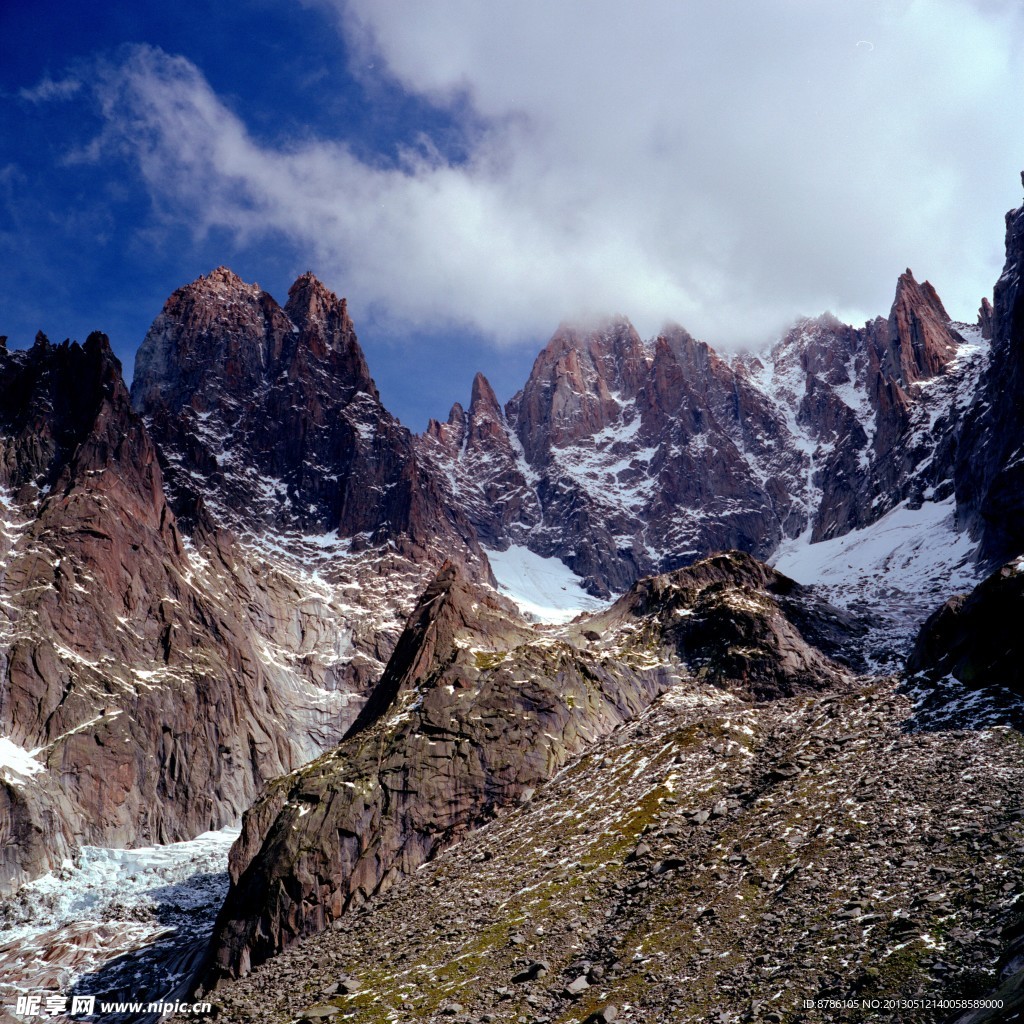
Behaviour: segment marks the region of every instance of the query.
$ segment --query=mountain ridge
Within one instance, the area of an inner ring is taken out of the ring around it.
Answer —
[[[222,266],[172,294],[140,347],[131,392],[104,336],[10,353],[0,345],[0,734],[1,888],[10,889],[56,866],[84,843],[128,846],[191,836],[247,815],[231,859],[232,884],[209,956],[207,981],[234,977],[367,905],[477,829],[521,811],[566,768],[596,787],[590,752],[640,719],[673,729],[679,707],[729,705],[772,723],[748,754],[787,784],[807,767],[775,757],[769,746],[782,721],[815,721],[841,705],[892,757],[935,775],[943,749],[980,770],[966,744],[892,739],[974,720],[1019,729],[1013,692],[1000,704],[989,693],[1008,663],[977,649],[993,601],[1019,602],[1021,401],[1024,390],[1024,208],[1007,215],[1007,266],[976,325],[952,323],[932,285],[901,273],[888,315],[853,328],[828,315],[798,321],[768,352],[726,359],[676,324],[645,343],[624,316],[555,330],[520,390],[503,407],[483,374],[474,376],[468,402],[414,436],[383,406],[345,302],[308,272],[297,278],[284,305]],[[575,579],[610,606],[559,626],[531,620],[501,593],[487,551],[516,551],[560,567],[563,593]],[[891,679],[927,616],[956,590],[1000,566],[1003,575],[924,623],[903,691]],[[799,568],[827,548],[833,575],[810,590],[763,563],[776,556]],[[849,795],[861,791],[833,729],[822,764]],[[986,944],[1008,918],[984,871]],[[718,821],[746,814],[742,777],[728,769],[729,789]],[[1013,739],[999,734],[977,747],[1003,766]],[[859,564],[853,548],[889,531],[907,539],[888,549],[884,536]],[[958,972],[981,960],[975,937],[964,941]],[[917,815],[930,815],[924,791],[903,779]],[[643,757],[661,758],[643,732],[629,733]],[[1004,831],[1015,827],[1001,805],[990,817]],[[717,755],[747,758],[718,736]],[[618,881],[642,906],[647,890]],[[902,874],[889,899],[917,884]],[[861,703],[885,709],[860,720]]]

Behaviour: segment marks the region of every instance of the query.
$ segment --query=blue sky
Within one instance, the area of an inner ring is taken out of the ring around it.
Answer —
[[[386,0],[274,0],[166,5],[40,1],[0,7],[0,332],[25,345],[40,327],[56,340],[105,329],[128,370],[146,329],[172,290],[223,263],[284,301],[290,281],[307,268],[348,299],[373,373],[390,408],[416,430],[467,396],[474,371],[482,368],[505,399],[522,383],[537,350],[561,320],[621,311],[649,337],[669,318],[725,350],[767,342],[795,317],[830,309],[852,323],[888,310],[897,274],[908,265],[935,284],[954,316],[970,318],[1000,272],[1003,211],[1020,202],[1024,19],[1016,2],[941,0],[813,5],[804,3],[538,2],[503,5],[447,0],[427,4]]]

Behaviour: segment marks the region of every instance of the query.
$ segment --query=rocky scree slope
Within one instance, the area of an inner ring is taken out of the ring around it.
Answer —
[[[835,668],[767,701],[752,701],[742,675],[728,659],[677,667],[679,677],[631,721],[597,738],[532,793],[363,904],[353,905],[326,928],[212,994],[217,1020],[267,1022],[332,1019],[360,1022],[607,1022],[834,1021],[837,1010],[804,1007],[804,999],[946,999],[986,997],[999,977],[1019,968],[1020,896],[1024,889],[1024,761],[1021,757],[1021,703],[1002,704],[994,691],[947,690],[929,707],[901,680],[861,678]],[[566,629],[563,642],[586,644],[588,657],[634,657],[671,623],[698,617],[700,603],[728,603],[759,622],[772,590],[789,586],[749,559],[727,556],[643,584],[605,616],[601,633],[594,618]],[[950,1016],[941,1006],[886,1008],[885,1020],[939,1022]],[[294,876],[291,899],[316,899],[317,875]],[[689,648],[686,633],[653,645],[658,657]],[[295,846],[315,842],[294,810]],[[826,614],[813,620],[834,637],[842,628]],[[828,664],[805,649],[798,662]],[[767,586],[749,587],[760,572]]]
[[[140,417],[132,409],[117,361],[104,335],[92,334],[85,344],[52,345],[41,335],[27,352],[0,351],[0,712],[0,732],[20,757],[0,768],[1,889],[8,889],[57,865],[78,843],[125,846],[187,838],[237,819],[267,779],[289,771],[338,738],[344,702],[269,663],[251,631],[242,598],[246,580],[214,544],[200,549],[185,542],[165,497],[158,456]]]
[[[799,322],[764,358],[724,359],[676,325],[667,327],[653,343],[644,344],[626,319],[612,319],[588,331],[563,325],[537,358],[525,387],[501,410],[485,378],[477,375],[468,412],[456,404],[445,424],[433,420],[419,444],[425,458],[439,468],[459,505],[487,545],[503,549],[514,543],[565,561],[597,595],[623,590],[639,577],[676,568],[716,550],[739,548],[766,559],[782,540],[806,531],[816,541],[871,523],[905,499],[941,498],[952,491],[952,462],[962,411],[971,404],[987,348],[980,329],[952,323],[930,283],[919,284],[909,270],[899,278],[890,315],[854,329],[829,316]]]
[[[563,627],[535,630],[448,565],[425,592],[374,695],[342,745],[305,768],[275,782],[245,816],[242,834],[231,856],[232,885],[214,935],[209,983],[242,974],[300,938],[318,932],[422,865],[461,836],[530,797],[572,758],[635,716],[666,690],[695,688],[761,699],[843,686],[850,673],[806,641],[783,609],[798,609],[809,633],[837,639],[848,623],[842,613],[803,594],[797,585],[745,555],[733,552],[637,585],[607,611]]]

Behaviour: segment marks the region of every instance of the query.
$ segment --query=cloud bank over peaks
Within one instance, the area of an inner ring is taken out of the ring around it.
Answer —
[[[940,1],[813,6],[796,2],[708,4],[527,1],[511,4],[324,1],[371,96],[372,78],[382,75],[440,107],[465,114],[468,157],[449,162],[427,137],[399,150],[398,159],[364,160],[341,124],[335,136],[273,145],[258,142],[246,125],[246,114],[215,93],[201,70],[182,57],[139,45],[105,66],[95,87],[106,125],[90,156],[118,147],[137,167],[163,216],[193,224],[195,231],[226,230],[243,242],[284,239],[334,287],[350,296],[356,315],[413,327],[453,323],[503,342],[544,338],[560,321],[620,310],[648,337],[670,319],[716,345],[758,344],[797,316],[830,310],[852,321],[887,312],[896,276],[907,265],[934,283],[954,316],[970,316],[999,273],[1001,212],[1017,202],[1018,126],[1024,118],[1021,13],[1013,4]]]

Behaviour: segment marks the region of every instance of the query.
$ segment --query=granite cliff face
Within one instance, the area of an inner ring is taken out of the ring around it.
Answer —
[[[165,497],[157,454],[141,419],[132,411],[118,365],[104,336],[94,333],[85,344],[50,345],[43,337],[28,352],[0,352],[3,505],[0,712],[3,734],[30,759],[28,773],[5,771],[3,786],[10,813],[4,825],[16,842],[6,847],[1,884],[5,889],[55,865],[77,844],[127,845],[186,838],[237,819],[265,780],[297,766],[341,734],[335,721],[344,706],[335,696],[299,685],[263,661],[238,601],[246,579],[232,575],[223,547],[187,545]]]
[[[650,344],[643,343],[627,320],[614,319],[587,330],[561,327],[538,357],[525,387],[500,411],[479,376],[468,415],[457,405],[444,425],[433,421],[419,444],[487,545],[502,549],[513,543],[564,561],[598,595],[621,591],[643,575],[671,570],[719,549],[735,548],[768,558],[782,540],[809,530],[816,541],[868,525],[905,500],[942,499],[952,490],[952,464],[962,413],[972,402],[986,351],[979,328],[953,325],[930,283],[919,284],[909,270],[899,278],[890,315],[854,329],[829,316],[801,321],[763,357],[726,360],[678,326],[669,326]]]
[[[1024,382],[1024,289],[1020,286],[1024,265],[1024,205],[1006,215],[1006,260],[1003,272],[995,286],[992,307],[981,311],[992,337],[992,354],[977,403],[970,413],[956,461],[957,499],[960,513],[980,542],[981,555],[995,566],[1019,554],[1024,547],[1024,467],[1021,457],[1024,440],[1024,410],[1019,399]]]

